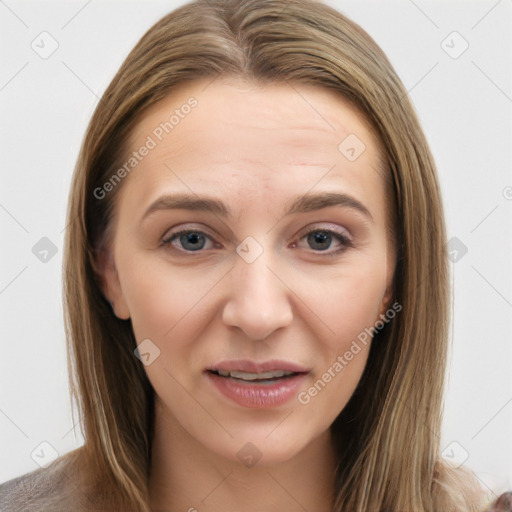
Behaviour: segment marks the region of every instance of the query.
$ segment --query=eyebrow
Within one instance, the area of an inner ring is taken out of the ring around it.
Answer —
[[[357,199],[345,193],[329,192],[322,192],[320,193],[308,193],[294,199],[289,203],[284,215],[285,216],[292,214],[305,213],[315,211],[334,206],[348,208],[352,209],[362,214],[373,222],[373,216],[367,207]],[[225,218],[233,216],[225,203],[218,199],[207,196],[192,195],[186,194],[177,194],[175,195],[166,195],[159,198],[150,205],[144,213],[141,220],[143,220],[155,212],[176,209],[180,209],[209,212]]]

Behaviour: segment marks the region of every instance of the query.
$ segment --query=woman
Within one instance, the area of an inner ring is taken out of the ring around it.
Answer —
[[[151,28],[132,51],[103,96],[90,123],[75,172],[70,196],[64,265],[66,320],[73,388],[80,407],[86,444],[44,469],[2,485],[2,510],[174,510],[457,511],[488,511],[490,503],[469,471],[448,465],[440,455],[441,404],[446,360],[448,315],[448,278],[442,205],[432,157],[403,86],[382,51],[362,29],[323,3],[301,0],[199,0],[174,11]]]

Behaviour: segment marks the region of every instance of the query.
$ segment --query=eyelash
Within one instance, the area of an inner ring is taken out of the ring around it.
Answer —
[[[352,240],[347,236],[341,233],[331,229],[311,228],[301,235],[300,240],[304,239],[310,234],[318,232],[326,234],[331,235],[339,242],[341,247],[336,250],[331,252],[323,251],[314,251],[315,254],[319,254],[327,257],[329,256],[334,257],[339,255],[343,252],[348,248],[352,248],[353,246]]]
[[[340,243],[341,247],[335,251],[330,252],[324,251],[312,251],[315,253],[327,257],[331,257],[338,256],[347,249],[353,247],[352,240],[347,236],[332,229],[312,228],[301,235],[300,240],[304,239],[310,234],[318,232],[330,235]],[[204,236],[209,239],[213,238],[203,231],[187,228],[189,229],[183,229],[172,233],[172,234],[161,241],[161,245],[165,247],[171,245],[174,240],[179,238],[182,234],[193,233]],[[195,252],[199,253],[204,252],[203,250],[191,251],[177,248],[178,251],[185,253],[193,254]]]

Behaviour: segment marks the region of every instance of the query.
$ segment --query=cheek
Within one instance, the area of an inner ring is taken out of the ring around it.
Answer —
[[[222,277],[222,273],[219,269],[197,272],[171,265],[165,261],[147,262],[143,256],[139,258],[132,258],[120,267],[120,278],[123,284],[123,293],[129,309],[133,328],[137,341],[146,338],[152,338],[163,340],[172,337],[175,331],[179,330],[183,333],[183,329],[195,330],[197,323],[197,316],[208,303],[210,293],[215,287]]]
[[[321,379],[316,388],[311,390],[312,394],[322,391],[322,398],[318,400],[317,407],[327,403],[338,411],[345,405],[357,385],[364,370],[372,339],[372,331],[378,319],[382,305],[382,300],[386,290],[386,262],[384,258],[375,257],[348,264],[337,275],[333,274],[329,279],[323,279],[315,283],[315,276],[311,276],[307,279],[302,279],[301,294],[310,310],[308,324],[316,326],[313,334],[316,339],[316,343],[322,354],[322,363],[314,376],[315,380]],[[324,386],[329,389],[323,393]],[[302,315],[306,315],[304,307]],[[318,282],[324,283],[318,287]]]
[[[308,415],[319,419],[322,425],[321,430],[327,429],[348,403],[360,380],[367,360],[370,345],[357,343],[353,345],[348,344],[347,350],[336,354],[322,370],[314,374],[307,386],[298,393],[297,400],[301,407],[306,408]]]
[[[321,361],[306,388],[302,390],[297,399],[301,407],[307,408],[309,417],[321,418],[322,428],[327,428],[345,407],[361,379],[367,360],[372,340],[372,330],[378,317],[383,294],[385,290],[384,279],[385,273],[377,270],[362,272],[354,271],[340,280],[333,280],[328,288],[324,288],[323,293],[317,291],[309,296],[308,304],[317,311],[322,322],[315,322],[319,326],[315,332],[317,350],[322,353]]]
[[[348,263],[337,271],[330,269],[328,274],[322,275],[315,273],[297,273],[293,280],[295,292],[307,307],[303,309],[302,316],[308,318],[309,326],[315,326],[316,335],[323,339],[325,344],[337,350],[343,349],[343,344],[355,337],[366,328],[372,326],[378,318],[386,288],[386,269],[385,260],[365,262],[361,260]]]

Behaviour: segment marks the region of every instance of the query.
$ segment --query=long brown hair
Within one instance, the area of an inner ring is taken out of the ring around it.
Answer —
[[[411,512],[479,510],[469,471],[449,467],[440,456],[440,429],[449,322],[448,265],[444,247],[446,237],[442,204],[433,159],[407,93],[384,53],[365,31],[337,11],[315,0],[198,0],[173,11],[153,26],[132,50],[101,99],[90,122],[77,163],[70,194],[64,260],[64,295],[70,371],[85,438],[83,454],[89,473],[108,495],[113,509],[147,511],[153,413],[153,392],[142,366],[133,353],[136,344],[130,321],[117,319],[102,294],[99,260],[109,242],[111,221],[122,182],[100,200],[93,192],[112,177],[125,159],[125,145],[143,110],[171,93],[179,83],[210,76],[233,75],[264,83],[291,82],[330,88],[355,105],[373,127],[380,140],[387,170],[388,200],[394,213],[390,237],[396,242],[397,254],[393,299],[403,307],[396,319],[375,335],[365,370],[355,393],[332,426],[338,464],[333,510],[358,512],[399,510]]]

